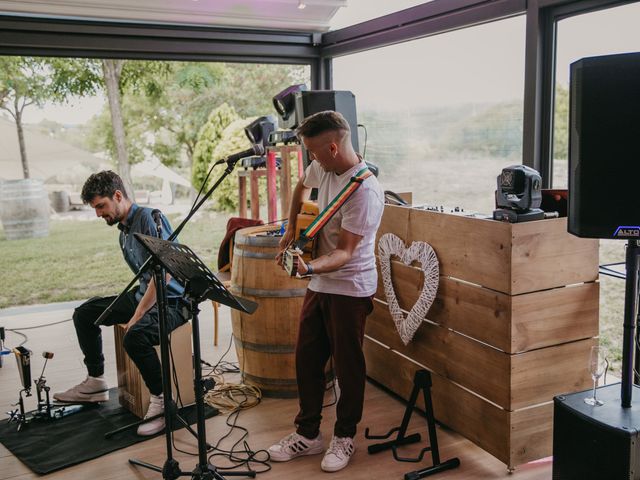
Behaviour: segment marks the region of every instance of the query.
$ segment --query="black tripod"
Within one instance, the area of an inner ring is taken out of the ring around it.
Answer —
[[[164,479],[173,480],[185,475],[197,480],[225,480],[208,461],[206,435],[204,405],[204,396],[208,388],[202,377],[198,311],[198,305],[202,300],[208,299],[248,313],[253,313],[258,305],[248,300],[235,297],[229,293],[223,285],[189,247],[160,239],[136,233],[135,237],[150,253],[153,266],[156,289],[161,341],[161,355],[163,367],[163,394],[166,404],[171,398],[171,380],[168,344],[167,340],[166,313],[165,271],[186,288],[184,298],[191,313],[194,356],[194,383],[197,420],[198,463],[193,471],[187,472],[181,470],[177,461],[173,458],[171,438],[173,414],[173,408],[164,408],[167,460],[162,468],[139,460],[129,460],[130,464],[138,465],[162,473]],[[250,471],[224,472],[229,476],[246,476],[255,477],[256,472]]]

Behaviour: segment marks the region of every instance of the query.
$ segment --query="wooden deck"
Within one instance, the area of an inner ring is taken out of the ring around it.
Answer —
[[[368,426],[375,432],[382,433],[399,424],[404,410],[404,404],[373,384],[367,383],[364,417],[356,439],[357,452],[346,470],[331,475],[331,479],[402,479],[404,473],[429,466],[430,460],[428,454],[422,463],[401,463],[394,461],[390,451],[371,456],[367,454],[366,445],[371,442],[364,439],[364,429]],[[441,460],[459,457],[461,465],[458,469],[438,474],[435,479],[506,479],[531,480],[551,478],[551,460],[546,459],[521,466],[510,476],[505,465],[460,435],[443,428],[438,428]],[[52,351],[56,355],[48,364],[45,376],[53,391],[64,389],[83,379],[85,372],[72,323],[68,322],[54,326],[24,331],[29,337],[27,347],[33,351],[32,374],[37,378],[43,365],[42,351]],[[46,476],[47,479],[83,480],[111,480],[128,478],[145,479],[161,479],[160,474],[128,464],[129,457],[161,465],[165,457],[165,442],[162,436]],[[249,444],[255,450],[267,447],[292,430],[292,420],[297,410],[297,400],[264,399],[261,404],[240,414],[238,423],[250,431]],[[0,310],[0,325],[9,328],[25,327],[51,323],[71,317],[72,304]],[[211,364],[215,364],[229,345],[231,332],[229,309],[221,307],[219,347],[213,347],[212,311],[210,305],[202,304],[201,327],[203,358]],[[327,478],[320,468],[321,455],[300,458],[288,463],[273,463],[271,471],[257,475],[262,480],[278,479],[282,480]],[[0,372],[0,412],[7,412],[18,397],[19,379],[14,358],[8,355]],[[11,454],[7,449],[0,445],[0,480],[10,479],[23,480],[39,478]],[[105,327],[103,335],[107,360],[106,373],[111,385],[116,385],[115,357],[113,343],[113,329]],[[207,441],[214,444],[228,429],[225,416],[220,415],[207,421]],[[196,452],[196,440],[187,433],[181,431],[175,434],[177,447]],[[333,407],[327,407],[322,431],[328,444],[335,418]],[[182,470],[191,470],[196,464],[196,457],[175,453]],[[414,415],[409,433],[417,431],[426,434],[425,422],[421,416]],[[7,346],[15,346],[21,339],[14,333],[7,333]],[[408,455],[415,454],[420,448],[415,445],[402,450]],[[235,352],[233,348],[226,359],[235,361]],[[31,402],[27,404],[28,410],[35,407]],[[232,445],[232,441],[223,443],[223,447]]]

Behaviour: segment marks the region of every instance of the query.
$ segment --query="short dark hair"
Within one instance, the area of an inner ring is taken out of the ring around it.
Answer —
[[[319,135],[328,131],[337,131],[350,132],[350,127],[343,115],[338,112],[329,110],[316,113],[306,118],[296,130],[296,134],[300,137],[314,137]]]
[[[87,204],[97,196],[113,198],[116,191],[117,190],[121,191],[124,197],[128,199],[128,196],[121,177],[111,170],[106,170],[91,175],[84,184],[81,194],[82,201]]]

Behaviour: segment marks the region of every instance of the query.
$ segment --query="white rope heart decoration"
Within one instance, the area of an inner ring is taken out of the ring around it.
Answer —
[[[378,243],[378,252],[384,288],[389,309],[401,339],[405,345],[409,343],[422,322],[435,299],[439,281],[439,266],[437,257],[433,249],[428,243],[421,241],[414,241],[407,249],[403,240],[390,232],[381,236]],[[409,265],[414,261],[418,261],[424,274],[424,285],[417,301],[406,318],[399,306],[391,277],[391,255],[398,256],[405,265]]]

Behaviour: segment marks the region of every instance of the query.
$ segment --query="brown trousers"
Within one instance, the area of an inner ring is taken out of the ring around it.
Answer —
[[[336,408],[337,418],[334,428],[334,435],[341,437],[354,437],[356,432],[356,427],[362,416],[366,375],[365,359],[362,349],[366,316],[373,310],[372,297],[354,297],[316,292],[307,290],[302,308],[296,352],[296,367],[300,409],[295,419],[298,434],[311,439],[316,437],[319,433],[325,388],[325,367],[330,357],[333,356],[333,364],[340,388],[340,397]]]

